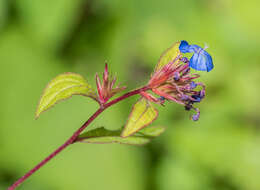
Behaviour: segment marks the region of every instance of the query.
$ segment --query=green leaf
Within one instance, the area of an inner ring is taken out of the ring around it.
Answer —
[[[158,116],[158,112],[146,99],[142,98],[133,106],[133,107],[127,122],[121,135],[122,137],[126,137],[131,135],[137,132],[143,128],[147,126],[153,122],[157,117]]]
[[[162,127],[149,127],[144,131],[140,131],[140,133],[136,133],[135,135],[127,137],[121,137],[120,135],[122,131],[123,130],[116,130],[114,131],[106,129],[103,127],[95,129],[86,132],[82,134],[77,138],[76,142],[88,143],[97,144],[108,144],[115,143],[119,144],[138,145],[143,145],[148,143],[152,140],[151,139],[159,135],[166,130]]]
[[[59,75],[50,82],[45,89],[43,93],[37,108],[36,113],[36,118],[38,118],[40,114],[53,106],[60,101],[63,100],[70,98],[73,95],[81,95],[90,97],[94,99],[96,99],[96,94],[94,90],[92,88],[85,80],[81,75],[73,73],[65,73],[60,75]]]
[[[161,68],[165,65],[174,60],[177,56],[181,56],[181,53],[179,49],[180,42],[177,42],[175,43],[162,54],[155,69],[155,71],[159,70]]]
[[[133,145],[142,145],[147,143],[151,141],[150,140],[148,137],[140,136],[133,136],[125,138],[120,137],[121,131],[122,130],[118,130],[114,131],[108,130],[103,127],[101,127],[84,133],[78,137],[78,142],[88,143],[101,144],[106,144],[115,143]]]
[[[145,136],[152,137],[156,137],[160,135],[165,131],[165,127],[159,126],[151,126],[153,127],[148,127],[144,128],[137,133],[144,135]]]

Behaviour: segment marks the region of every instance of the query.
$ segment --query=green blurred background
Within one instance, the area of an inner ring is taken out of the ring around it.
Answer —
[[[94,85],[94,74],[103,71],[105,61],[109,62],[109,70],[116,74],[122,84],[127,84],[129,89],[138,87],[146,83],[161,53],[173,43],[182,39],[204,46],[204,41],[210,46],[208,50],[213,57],[215,68],[209,73],[201,73],[201,79],[207,86],[207,96],[200,105],[201,115],[199,122],[192,122],[183,107],[173,103],[167,103],[167,107],[159,107],[159,117],[154,124],[168,127],[166,132],[144,147],[135,147],[123,145],[103,145],[75,144],[63,152],[34,175],[18,189],[25,190],[104,190],[233,190],[260,190],[260,105],[259,100],[260,62],[260,15],[259,10],[260,4],[258,0],[170,0],[166,1],[146,0],[132,0],[128,1],[110,0],[0,0],[0,79],[1,83],[0,104],[0,189],[4,189],[65,141],[98,107],[96,103],[84,97],[76,97],[61,103],[42,115],[38,120],[34,120],[34,112],[43,89],[50,80],[59,74],[68,71],[80,73]],[[133,97],[113,107],[94,122],[89,128],[104,126],[110,129],[116,129],[124,125],[132,104],[138,97]]]

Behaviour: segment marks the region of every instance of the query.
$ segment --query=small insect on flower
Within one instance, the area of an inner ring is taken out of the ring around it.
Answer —
[[[182,40],[180,45],[179,48],[182,53],[193,53],[193,55],[189,61],[189,66],[194,69],[200,71],[206,71],[208,72],[212,70],[214,66],[213,63],[212,58],[208,52],[204,50],[208,47],[202,48],[197,45],[189,45],[187,41]]]

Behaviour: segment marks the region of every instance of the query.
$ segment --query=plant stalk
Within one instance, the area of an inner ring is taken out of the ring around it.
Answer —
[[[149,90],[149,87],[145,86],[145,87],[140,88],[129,92],[105,104],[98,109],[82,126],[76,131],[74,133],[66,142],[59,147],[52,153],[43,160],[32,169],[19,179],[11,186],[7,189],[10,190],[14,190],[28,178],[37,171],[48,162],[56,156],[63,150],[67,147],[74,142],[84,129],[101,114],[104,110],[113,105],[129,97],[140,93],[141,92]]]

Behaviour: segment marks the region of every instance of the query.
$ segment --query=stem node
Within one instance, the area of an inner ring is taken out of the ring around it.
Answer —
[[[140,88],[129,92],[105,104],[100,104],[100,108],[73,134],[69,139],[52,153],[43,160],[32,169],[19,179],[11,186],[7,189],[10,190],[14,190],[28,178],[37,171],[43,166],[57,155],[68,146],[71,144],[73,144],[77,138],[86,127],[97,117],[106,109],[111,106],[127,98],[137,94],[140,94],[141,92],[149,90],[149,87],[145,86],[145,87]]]

